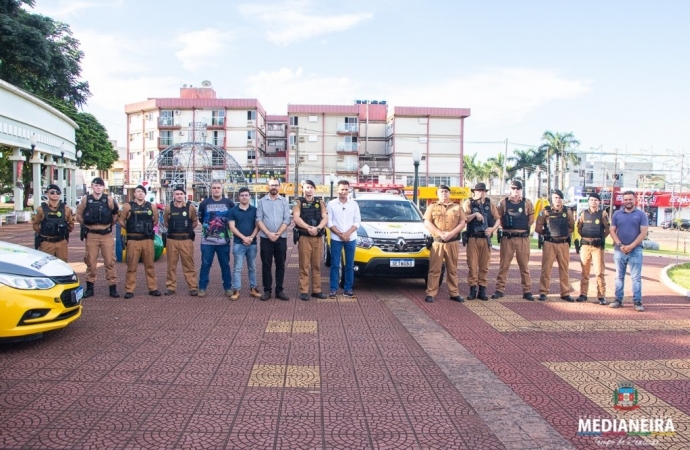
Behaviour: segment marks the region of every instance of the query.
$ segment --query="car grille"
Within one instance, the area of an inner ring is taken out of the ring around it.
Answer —
[[[59,284],[70,284],[77,283],[78,281],[78,277],[73,273],[74,274],[63,276],[57,276],[51,277],[51,279],[54,283]]]
[[[65,307],[72,307],[78,305],[78,303],[73,301],[73,299],[71,293],[77,289],[79,288],[74,288],[72,289],[68,289],[62,292],[60,296],[60,299]]]
[[[394,239],[388,239],[374,238],[373,240],[374,246],[379,247],[383,252],[398,253],[415,253],[421,251],[425,244],[425,239],[405,239],[405,249],[398,249],[398,238]]]

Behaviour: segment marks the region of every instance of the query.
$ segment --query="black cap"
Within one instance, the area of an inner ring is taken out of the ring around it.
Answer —
[[[511,187],[519,189],[523,189],[523,186],[521,182],[516,180],[515,179],[512,183]]]
[[[477,191],[487,191],[486,184],[484,183],[477,183],[473,189],[471,189],[472,192]]]
[[[47,186],[45,191],[48,192],[48,191],[53,190],[57,191],[57,194],[61,194],[62,193],[60,187],[55,184],[51,184]]]
[[[174,187],[173,192],[177,191],[181,191],[186,193],[186,191],[184,187],[184,185],[179,184]]]
[[[562,191],[558,189],[553,189],[551,192],[551,193],[556,195],[562,199],[564,199],[564,195]]]
[[[134,191],[136,192],[137,189],[141,189],[145,194],[147,191],[147,190],[143,185],[139,185],[135,187]]]
[[[588,197],[597,199],[597,200],[601,201],[601,197],[598,193],[594,192],[588,194]]]
[[[313,187],[314,188],[316,188],[315,183],[313,181],[309,180],[305,180],[301,183],[303,183],[303,185],[309,185]]]
[[[105,186],[104,180],[100,177],[96,177],[92,180],[92,184]]]
[[[446,185],[442,185],[444,184],[440,185],[439,185],[437,189],[440,190],[446,190],[450,192],[450,188]]]

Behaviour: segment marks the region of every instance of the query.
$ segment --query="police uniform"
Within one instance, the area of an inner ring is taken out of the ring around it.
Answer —
[[[127,233],[126,257],[127,269],[125,287],[125,298],[131,298],[135,289],[138,264],[141,258],[144,264],[147,285],[150,295],[159,297],[160,293],[157,289],[157,281],[154,268],[154,228],[158,223],[158,215],[151,203],[146,201],[141,204],[135,201],[124,204],[119,220],[121,226],[126,229]],[[139,189],[146,191],[144,187],[139,186],[134,190]]]
[[[605,298],[606,293],[604,253],[604,245],[605,239],[609,234],[610,222],[606,210],[599,209],[595,212],[591,212],[589,208],[580,214],[577,224],[578,231],[581,237],[580,259],[582,271],[581,271],[580,294],[582,301],[586,300],[589,287],[589,281],[590,269],[593,264],[597,283],[597,297],[600,304],[607,305]]]
[[[491,298],[498,298],[503,297],[507,280],[507,276],[513,257],[515,257],[520,271],[523,298],[532,301],[533,297],[531,290],[531,278],[528,265],[530,254],[530,229],[534,221],[534,208],[531,201],[522,197],[516,203],[508,197],[501,200],[497,209],[503,231],[500,247],[500,263],[496,286],[496,290]],[[521,183],[513,182],[514,186],[518,185],[522,189]]]
[[[483,199],[468,199],[462,204],[466,217],[479,212],[485,219],[481,222],[475,219],[469,221],[466,228],[467,238],[466,258],[468,267],[468,276],[467,280],[470,290],[469,299],[479,298],[483,300],[488,300],[486,293],[487,280],[491,255],[490,236],[487,240],[486,230],[492,228],[500,219],[496,206],[487,198]],[[484,183],[480,183],[475,188],[482,187]]]
[[[536,232],[544,236],[544,242],[542,252],[542,263],[540,281],[540,295],[539,300],[545,300],[549,291],[551,272],[554,261],[557,261],[559,270],[560,290],[561,299],[572,302],[573,300],[570,295],[569,268],[570,251],[569,240],[574,229],[574,220],[571,212],[564,205],[560,209],[540,212],[535,228]]]
[[[58,200],[57,204],[50,202],[43,202],[37,211],[33,218],[33,231],[38,234],[40,243],[38,247],[39,250],[54,256],[66,262],[68,261],[68,245],[69,233],[74,229],[74,220],[71,208],[65,206],[64,202]],[[47,189],[55,189],[61,194],[60,188],[54,185],[50,185]]]
[[[299,291],[301,300],[308,300],[310,268],[311,268],[311,297],[322,298],[328,297],[322,292],[321,283],[321,274],[320,270],[323,254],[323,237],[327,223],[327,210],[322,200],[315,198],[309,201],[304,197],[300,197],[293,208],[293,218],[297,226],[293,233],[299,233],[299,239],[297,243],[299,255]],[[316,228],[317,234],[313,235],[309,233],[309,228]]]
[[[84,293],[84,298],[92,297],[96,275],[97,260],[100,251],[104,263],[107,283],[110,289],[110,296],[115,298],[119,297],[116,290],[117,278],[115,269],[114,240],[112,234],[112,226],[115,222],[118,213],[119,207],[114,199],[106,194],[102,194],[97,197],[92,194],[83,197],[77,208],[76,221],[80,223],[82,228],[82,234],[86,242],[85,249],[86,279],[87,287]],[[104,185],[103,179],[96,177],[92,184]]]
[[[167,230],[166,248],[167,260],[166,295],[172,294],[176,292],[177,277],[176,273],[178,258],[181,262],[182,270],[191,295],[196,296],[198,292],[198,283],[194,261],[194,231],[198,224],[197,211],[189,201],[180,207],[175,206],[174,201],[165,207],[163,220]]]
[[[461,230],[449,240],[443,241],[439,235],[432,229],[430,229],[434,241],[431,248],[426,294],[426,301],[431,303],[438,292],[442,266],[445,262],[448,289],[451,299],[457,301],[465,301],[459,294],[458,277],[458,260]],[[450,232],[466,221],[465,214],[460,204],[450,202],[445,204],[438,201],[431,204],[424,213],[424,220],[430,222],[442,232]],[[444,188],[450,191],[446,186],[440,186],[439,190]]]

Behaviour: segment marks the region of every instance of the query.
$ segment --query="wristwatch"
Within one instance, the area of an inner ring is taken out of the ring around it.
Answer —
[[[621,242],[620,242],[616,245],[620,248],[622,248],[623,245],[625,245]]]

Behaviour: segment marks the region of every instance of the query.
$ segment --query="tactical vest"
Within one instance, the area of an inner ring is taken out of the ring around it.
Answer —
[[[494,219],[491,213],[491,208],[490,199],[486,198],[482,205],[478,200],[472,199],[470,201],[471,215],[478,212],[483,215],[484,221],[480,222],[475,219],[469,222],[467,226],[467,233],[471,235],[481,233],[494,225]]]
[[[557,212],[553,210],[549,212],[549,215],[546,221],[548,225],[548,235],[555,238],[564,237],[568,237],[569,235],[567,212],[565,208],[564,208]]]
[[[315,198],[312,202],[307,201],[307,199],[303,197],[299,197],[300,205],[300,217],[307,225],[316,227],[321,222],[322,216],[322,208],[319,200]]]
[[[515,204],[511,202],[507,196],[505,202],[505,214],[503,215],[501,225],[504,230],[529,230],[529,219],[525,209],[526,201],[524,197],[520,203]]]
[[[583,224],[581,228],[581,237],[589,239],[601,239],[603,236],[604,225],[603,220],[603,210],[600,210],[593,214],[588,209],[583,212]]]
[[[63,202],[60,202],[57,210],[53,211],[49,207],[45,202],[41,206],[44,217],[40,225],[40,235],[48,237],[66,237],[68,234],[68,226],[65,215],[65,207]]]
[[[170,203],[170,212],[168,222],[168,234],[186,234],[190,235],[193,231],[189,207],[190,203],[188,201],[184,207],[175,207],[173,202]]]
[[[88,195],[86,201],[86,206],[83,213],[83,221],[85,225],[94,225],[98,224],[107,225],[111,225],[113,220],[113,214],[112,209],[109,207],[108,196],[103,194],[97,201],[92,195]]]
[[[129,202],[131,210],[130,209],[130,214],[126,221],[126,230],[128,234],[130,233],[143,235],[147,237],[153,238],[153,211],[150,203],[146,201],[143,205],[139,205],[135,202]]]

